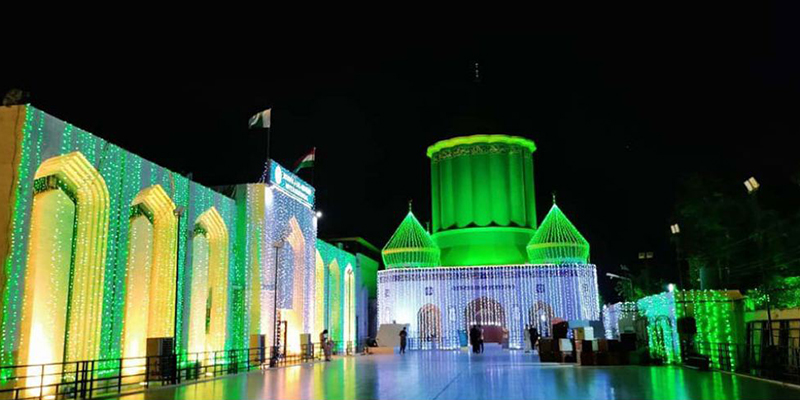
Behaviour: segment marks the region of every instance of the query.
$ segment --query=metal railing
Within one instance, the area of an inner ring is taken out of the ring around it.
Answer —
[[[253,348],[184,354],[96,360],[29,365],[0,366],[0,400],[11,399],[89,399],[97,396],[139,391],[150,387],[177,384],[244,372],[267,366],[273,354],[271,348]],[[294,354],[277,354],[275,366],[286,366],[324,359],[322,343],[301,344],[301,352]],[[363,351],[365,342],[334,342],[333,355],[352,355]]]
[[[696,342],[694,346],[695,352],[709,357],[713,368],[734,372],[738,372],[766,378],[789,382],[800,382],[800,347],[790,346],[771,346],[705,342]]]

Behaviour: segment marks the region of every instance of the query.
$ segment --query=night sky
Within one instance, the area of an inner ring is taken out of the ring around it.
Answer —
[[[85,64],[0,77],[0,91],[15,87],[31,92],[31,104],[172,170],[194,174],[193,179],[208,186],[258,181],[266,152],[266,134],[246,129],[250,115],[272,106],[271,156],[287,167],[316,145],[318,162],[312,176],[322,213],[319,237],[362,236],[381,248],[405,215],[409,198],[420,221],[430,220],[430,167],[424,150],[435,141],[464,134],[501,133],[523,136],[535,140],[534,167],[539,222],[549,209],[553,190],[562,209],[592,245],[592,261],[598,265],[603,297],[611,298],[613,291],[604,273],[618,271],[619,265],[634,263],[638,251],[654,251],[656,262],[668,272],[675,261],[668,241],[677,185],[687,173],[700,172],[718,176],[744,188],[742,181],[754,174],[764,186],[796,195],[800,189],[787,178],[800,169],[795,137],[800,130],[800,63],[797,20],[799,8],[789,3],[734,8],[625,10],[604,8],[561,17],[534,13],[514,30],[465,27],[446,32],[385,35],[355,28],[341,34],[275,35],[253,48],[238,48],[222,58],[193,45],[182,53],[165,44],[129,47],[131,53],[93,54]],[[481,82],[474,82],[475,62],[480,66]],[[300,175],[311,182],[311,170]]]

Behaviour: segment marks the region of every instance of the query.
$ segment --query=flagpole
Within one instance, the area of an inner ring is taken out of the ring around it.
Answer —
[[[316,147],[313,148],[314,160],[314,164],[312,167],[312,171],[311,186],[314,187],[314,185],[315,171],[317,167],[316,154]]]
[[[264,166],[265,171],[266,169],[270,159],[270,149],[271,129],[271,122],[269,127],[266,128],[267,132],[266,156],[266,158]],[[262,176],[263,178],[264,174],[262,171]],[[265,181],[266,183],[266,178]]]

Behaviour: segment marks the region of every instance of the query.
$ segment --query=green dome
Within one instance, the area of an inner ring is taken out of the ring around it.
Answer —
[[[383,249],[382,254],[383,260],[386,268],[431,267],[440,265],[440,250],[434,242],[429,234],[422,226],[412,213],[409,205],[409,212]]]
[[[590,245],[561,211],[554,202],[552,207],[526,247],[530,264],[550,264],[583,263],[588,263]]]

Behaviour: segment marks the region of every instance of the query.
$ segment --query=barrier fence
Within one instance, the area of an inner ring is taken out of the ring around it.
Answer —
[[[699,353],[707,356],[712,360],[712,364],[715,368],[732,372],[739,372],[765,378],[789,382],[800,383],[800,347],[792,346],[773,346],[704,342],[697,342],[694,349]]]
[[[277,367],[316,361],[324,358],[322,343],[302,344],[300,354],[275,354],[273,348],[265,347],[194,353],[68,362],[33,365],[0,366],[0,399],[89,399],[100,395],[128,393],[142,390],[150,387],[177,384],[245,372],[268,366],[273,355]],[[333,355],[352,355],[364,351],[365,342],[351,342],[333,342],[332,351]]]

